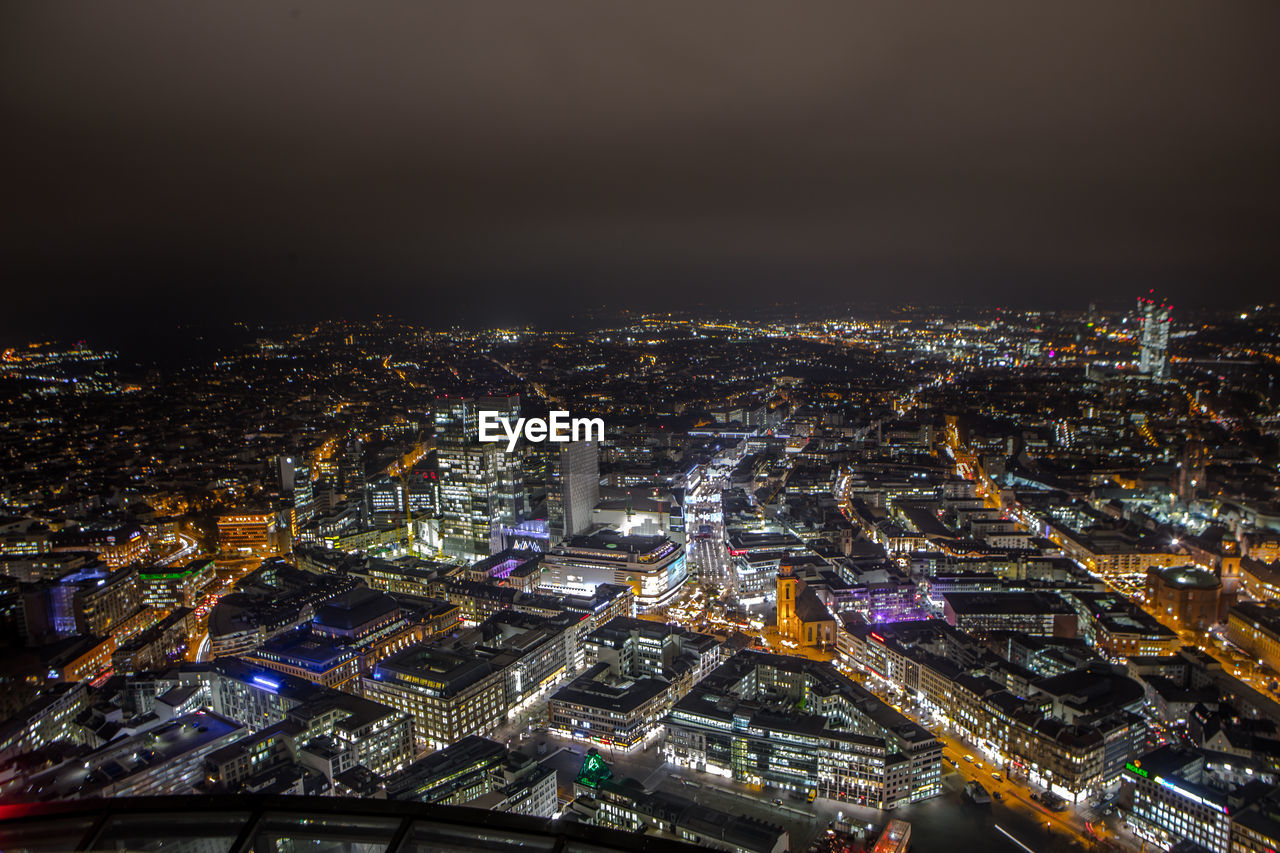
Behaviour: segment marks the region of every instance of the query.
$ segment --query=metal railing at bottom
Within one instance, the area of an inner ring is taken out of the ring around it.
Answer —
[[[259,795],[213,795],[122,798],[0,805],[0,849],[8,853],[106,853],[157,851],[187,853],[445,853],[457,851],[521,851],[525,853],[655,853],[659,851],[692,851],[698,848],[668,839],[577,823],[452,806],[369,799]]]

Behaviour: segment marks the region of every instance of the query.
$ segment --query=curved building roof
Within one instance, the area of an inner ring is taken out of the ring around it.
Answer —
[[[1191,565],[1168,567],[1154,570],[1166,585],[1181,588],[1212,589],[1219,587],[1222,583],[1215,573],[1210,570]]]

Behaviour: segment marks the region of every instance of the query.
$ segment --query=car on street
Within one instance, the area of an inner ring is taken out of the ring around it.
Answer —
[[[776,798],[772,799],[772,804],[776,806],[781,806],[783,803],[781,799],[779,798]]]
[[[1051,792],[1045,792],[1041,798],[1041,803],[1053,811],[1058,812],[1066,811],[1070,807],[1070,803],[1064,798]]]

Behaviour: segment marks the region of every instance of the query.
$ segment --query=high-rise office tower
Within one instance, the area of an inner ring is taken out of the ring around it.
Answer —
[[[581,441],[564,444],[560,450],[558,463],[553,472],[551,486],[548,490],[548,519],[551,536],[556,540],[582,533],[590,527],[592,512],[599,500],[599,479],[598,446],[596,442]]]
[[[339,488],[345,493],[352,495],[363,489],[365,484],[364,455],[363,442],[359,436],[353,435],[346,443],[339,465]]]
[[[439,476],[439,512],[442,546],[446,555],[470,559],[488,556],[495,548],[500,549],[500,527],[516,523],[524,518],[527,508],[519,449],[509,454],[503,442],[479,442],[479,412],[492,410],[508,417],[519,417],[519,397],[443,398],[436,402],[435,430]]]
[[[506,443],[497,443],[502,450],[496,477],[498,509],[503,521],[512,523],[527,519],[529,512],[528,500],[524,478],[523,457],[526,448],[520,444],[510,453],[506,452]],[[494,411],[513,424],[520,416],[520,399],[518,395],[477,397],[476,411]]]
[[[296,468],[298,457],[282,455],[275,458],[275,465],[278,478],[278,486],[284,494],[293,494],[296,478]]]
[[[315,516],[315,503],[310,466],[303,463],[297,463],[294,469],[294,485],[293,492],[295,515],[298,526],[307,525]]]
[[[409,473],[407,498],[409,512],[415,517],[435,517],[438,500],[438,488],[439,482],[435,454],[427,462],[415,468]]]
[[[1138,298],[1138,317],[1140,325],[1140,370],[1151,377],[1153,381],[1162,382],[1169,380],[1168,351],[1171,307],[1162,301],[1158,304],[1152,299]]]
[[[545,442],[527,445],[522,461],[526,485],[530,493],[531,503],[535,494],[546,496],[548,491],[554,488],[554,482],[558,474],[560,454],[562,445],[557,443]]]
[[[296,527],[300,527],[311,521],[315,516],[315,502],[310,467],[301,456],[283,455],[275,457],[279,488],[283,494],[291,496],[293,501],[293,518]]]

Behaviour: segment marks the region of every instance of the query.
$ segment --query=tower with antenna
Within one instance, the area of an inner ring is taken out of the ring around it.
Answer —
[[[1140,371],[1149,376],[1153,382],[1167,382],[1170,376],[1168,361],[1168,345],[1171,322],[1170,318],[1172,306],[1163,300],[1157,303],[1152,289],[1150,298],[1141,296],[1138,300],[1138,314],[1140,341],[1139,364]]]

